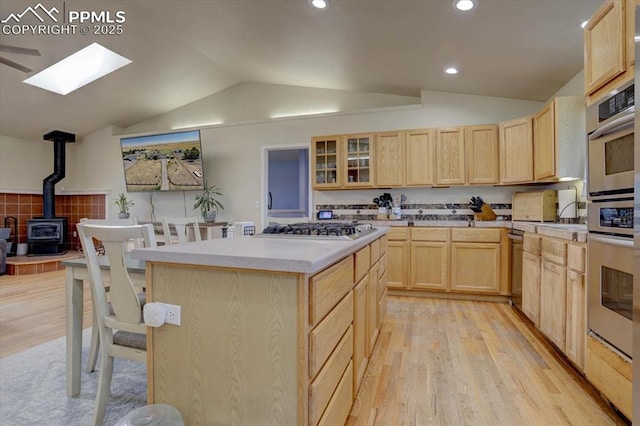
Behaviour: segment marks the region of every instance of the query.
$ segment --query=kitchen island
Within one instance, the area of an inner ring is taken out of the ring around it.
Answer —
[[[181,306],[181,326],[165,325],[151,330],[148,336],[148,402],[172,404],[181,412],[186,424],[328,424],[343,424],[347,417],[375,344],[386,306],[386,227],[379,228],[354,240],[327,239],[248,237],[214,240],[135,250],[132,257],[146,261],[147,300]]]

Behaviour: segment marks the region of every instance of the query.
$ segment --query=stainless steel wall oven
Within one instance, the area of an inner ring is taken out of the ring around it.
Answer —
[[[634,120],[635,116],[634,97],[634,85],[633,81],[612,92],[602,100],[587,108],[588,150],[588,232],[588,326],[591,331],[631,358],[633,345],[632,330],[634,263],[633,254],[634,204]]]

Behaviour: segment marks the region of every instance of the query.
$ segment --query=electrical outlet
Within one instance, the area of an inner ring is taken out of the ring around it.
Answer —
[[[257,199],[255,202],[255,208],[258,209],[260,208],[260,203]]]
[[[181,308],[179,305],[175,305],[163,303],[157,303],[165,307],[166,312],[166,316],[165,323],[174,325],[179,326],[181,325]]]
[[[77,231],[73,231],[73,237],[77,237],[78,235],[77,236]]]

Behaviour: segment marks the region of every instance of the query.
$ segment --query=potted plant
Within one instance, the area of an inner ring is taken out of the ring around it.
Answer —
[[[205,180],[204,185],[203,192],[197,195],[196,195],[193,207],[195,209],[199,208],[201,211],[203,219],[207,222],[214,222],[218,211],[224,209],[223,204],[215,197],[222,196],[222,194],[215,185],[209,185]]]
[[[118,207],[119,209],[118,217],[121,219],[125,219],[129,218],[130,213],[129,212],[129,208],[134,205],[133,201],[127,199],[126,195],[124,193],[120,193],[118,197],[114,202]]]

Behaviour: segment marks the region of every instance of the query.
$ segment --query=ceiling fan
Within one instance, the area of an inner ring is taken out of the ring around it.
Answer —
[[[0,44],[0,52],[5,52],[9,53],[26,55],[35,56],[41,56],[39,50],[35,49]],[[0,63],[7,65],[15,69],[28,73],[34,70],[25,66],[0,56]]]

